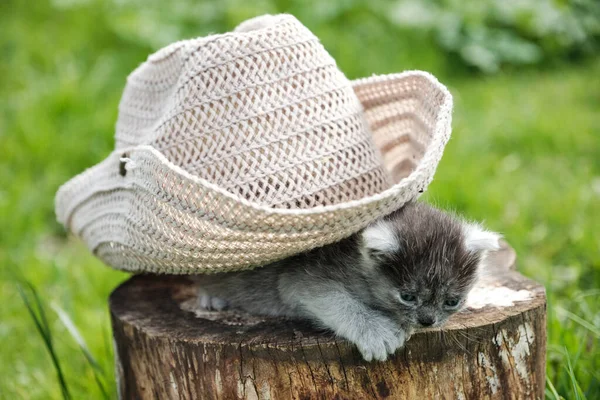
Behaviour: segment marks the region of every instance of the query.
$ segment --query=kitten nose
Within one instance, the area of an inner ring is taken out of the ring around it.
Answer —
[[[435,321],[434,317],[428,316],[426,317],[420,317],[418,320],[421,325],[425,327],[432,326],[435,322]]]

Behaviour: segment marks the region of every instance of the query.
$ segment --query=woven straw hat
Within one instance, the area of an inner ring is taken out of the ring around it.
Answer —
[[[219,272],[248,269],[345,238],[418,196],[429,185],[450,134],[452,99],[447,89],[428,73],[414,71],[349,81],[314,35],[291,15],[263,16],[242,23],[234,32],[174,43],[152,55],[129,76],[119,108],[115,151],[99,164],[78,175],[60,188],[55,199],[58,220],[82,239],[97,256],[115,268],[138,272],[183,273]]]

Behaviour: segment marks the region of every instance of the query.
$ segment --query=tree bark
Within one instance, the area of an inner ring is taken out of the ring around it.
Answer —
[[[118,387],[122,399],[435,399],[506,399],[543,398],[545,385],[546,303],[544,288],[516,272],[514,251],[506,244],[490,257],[487,276],[470,295],[467,308],[453,317],[442,329],[424,329],[416,332],[406,345],[386,362],[364,362],[355,347],[325,331],[318,331],[302,322],[250,316],[232,312],[201,312],[193,309],[195,290],[192,282],[183,276],[135,276],[117,288],[109,298],[114,335]]]

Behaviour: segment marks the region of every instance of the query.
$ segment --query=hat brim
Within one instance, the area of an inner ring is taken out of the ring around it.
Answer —
[[[352,83],[355,92],[363,106],[366,119],[386,168],[395,182],[390,188],[377,194],[348,202],[305,209],[281,209],[250,202],[180,168],[151,146],[138,146],[118,150],[110,154],[104,161],[80,174],[61,187],[56,196],[56,211],[58,220],[83,239],[95,254],[112,267],[126,271],[183,274],[219,272],[249,269],[340,240],[355,233],[376,219],[386,215],[419,196],[431,182],[451,132],[452,97],[447,89],[430,74],[419,71],[408,71],[403,73],[359,79]]]

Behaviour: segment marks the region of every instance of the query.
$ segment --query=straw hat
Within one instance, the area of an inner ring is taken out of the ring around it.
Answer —
[[[119,116],[116,126],[116,149],[105,160],[62,185],[55,198],[58,220],[82,239],[99,258],[115,268],[136,272],[201,273],[248,269],[345,238],[420,195],[430,183],[450,133],[452,99],[447,89],[428,73],[414,71],[349,81],[314,35],[291,15],[262,16],[242,23],[234,32],[174,43],[152,55],[129,76],[119,108]]]

